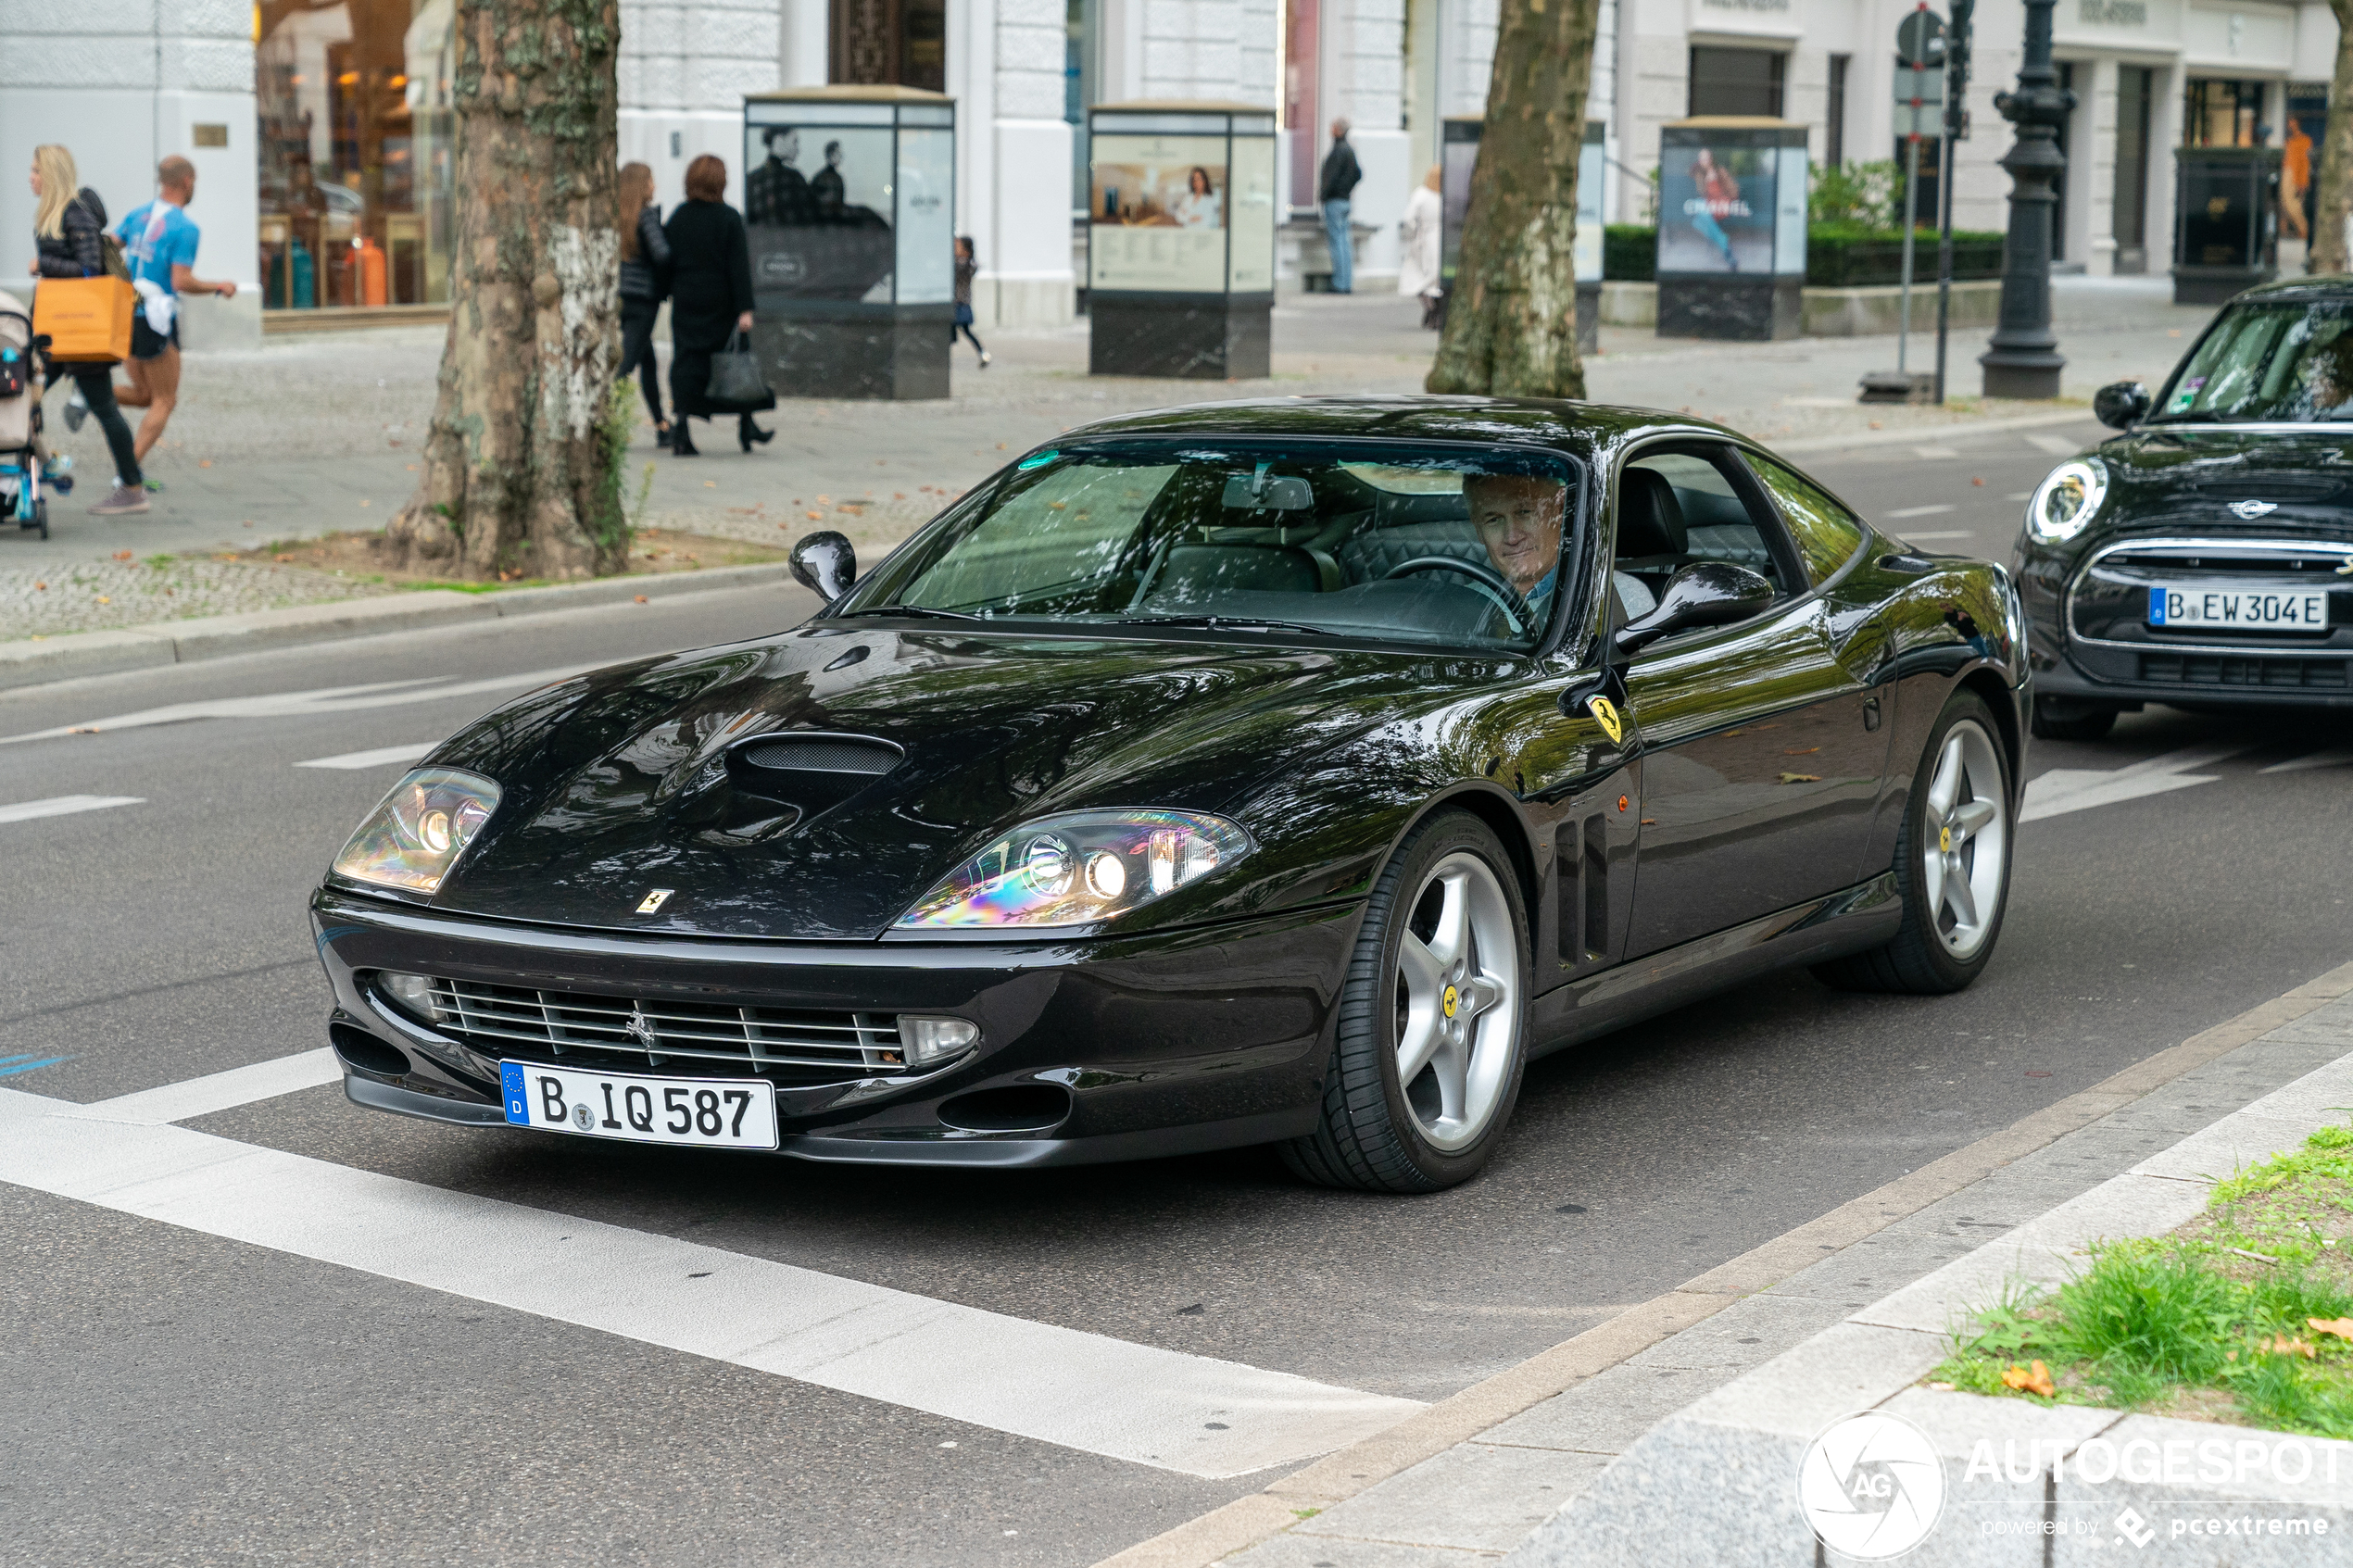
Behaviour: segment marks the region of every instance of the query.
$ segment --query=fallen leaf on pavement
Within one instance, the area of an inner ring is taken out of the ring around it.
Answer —
[[[112,558],[119,560],[128,560],[132,558],[133,552],[128,549],[115,552]]]
[[[648,602],[648,596],[644,595],[638,595],[635,596],[634,602],[639,604],[645,604]]]
[[[102,595],[97,596],[96,602],[100,604],[110,604],[111,600],[110,596]]]
[[[1779,782],[1783,784],[1789,784],[1811,782],[1820,782],[1820,775],[1784,771],[1779,775]]]
[[[1818,746],[1801,748],[1785,748],[1784,755],[1789,756],[1809,755],[1818,753],[1822,748]]]
[[[2308,1326],[2316,1333],[2323,1335],[2333,1335],[2353,1343],[2353,1317],[2341,1317],[2334,1320],[2316,1318],[2308,1318]]]
[[[1986,481],[1982,477],[1977,477],[1973,476],[1971,480],[1972,486],[1977,487],[1982,487]]]
[[[820,521],[823,517],[823,512],[816,510],[808,510],[805,515],[809,521]]]
[[[2003,1373],[2001,1380],[2006,1386],[2018,1390],[2031,1392],[2045,1398],[2056,1397],[2056,1386],[2045,1363],[2039,1360],[2032,1362],[2031,1370],[2013,1364]]]
[[[209,469],[212,465],[212,459],[201,459],[198,465],[200,469]]]
[[[36,581],[33,585],[36,591],[46,591],[48,586],[45,581]]]

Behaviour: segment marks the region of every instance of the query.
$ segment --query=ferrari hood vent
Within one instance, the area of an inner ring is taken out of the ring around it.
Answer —
[[[737,753],[745,766],[762,772],[838,774],[878,776],[893,771],[904,759],[904,752],[893,744],[872,737],[791,734],[781,737],[762,737],[742,745]]]

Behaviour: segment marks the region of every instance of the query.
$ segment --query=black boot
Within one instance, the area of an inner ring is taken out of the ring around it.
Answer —
[[[743,452],[750,453],[756,444],[764,444],[773,439],[774,432],[759,427],[748,412],[739,416],[738,437]]]
[[[687,457],[700,455],[693,442],[687,419],[682,416],[673,426],[672,453],[677,457]]]

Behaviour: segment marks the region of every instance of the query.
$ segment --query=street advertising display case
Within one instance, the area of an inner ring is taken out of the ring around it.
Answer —
[[[2215,146],[2176,148],[2176,229],[2172,271],[2175,304],[2219,304],[2277,275],[2278,191],[2283,151],[2275,147]]]
[[[1578,207],[1574,251],[1579,353],[1596,353],[1604,250],[1603,192],[1606,166],[1604,121],[1587,120],[1583,132],[1578,176]],[[1453,297],[1483,120],[1476,118],[1450,118],[1441,122],[1441,279],[1446,297]]]
[[[745,100],[745,209],[755,302],[754,345],[779,395],[914,399],[947,397],[954,314],[955,101],[941,94],[897,86],[832,86],[762,92]]]
[[[1795,337],[1801,330],[1806,255],[1807,127],[1766,117],[1695,117],[1662,126],[1656,262],[1658,335],[1757,341]]]
[[[1274,290],[1276,156],[1275,118],[1265,107],[1225,103],[1147,102],[1095,106],[1089,112],[1088,290],[1091,373],[1221,380],[1265,377],[1270,372],[1270,319]]]

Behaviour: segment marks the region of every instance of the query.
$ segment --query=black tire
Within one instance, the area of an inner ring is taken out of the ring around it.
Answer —
[[[1470,1179],[1487,1164],[1503,1137],[1517,1098],[1527,1057],[1529,958],[1528,923],[1521,888],[1504,847],[1487,825],[1468,813],[1449,810],[1432,815],[1401,846],[1374,885],[1340,997],[1333,1050],[1323,1086],[1321,1124],[1316,1132],[1281,1146],[1282,1157],[1294,1174],[1330,1187],[1400,1194],[1435,1192]],[[1398,1077],[1400,951],[1417,912],[1404,902],[1425,893],[1427,881],[1443,859],[1465,853],[1483,863],[1507,909],[1516,983],[1507,1004],[1512,1022],[1507,1066],[1500,1076],[1500,1096],[1473,1142],[1450,1151],[1426,1138]]]
[[[2035,702],[2032,721],[2032,734],[2037,738],[2068,741],[2094,742],[2106,736],[2115,725],[2118,709],[2079,705],[2050,699]]]
[[[1972,983],[1990,960],[1997,942],[2009,888],[2015,835],[2013,760],[2000,742],[2001,732],[1982,698],[1963,691],[1949,700],[1931,731],[1915,774],[1900,828],[1893,869],[1904,916],[1894,937],[1881,947],[1814,966],[1812,973],[1828,985],[1847,991],[1934,995],[1959,991]],[[2004,818],[1999,850],[1999,898],[1981,938],[1967,956],[1957,955],[1939,933],[1940,911],[1931,908],[1924,884],[1927,837],[1931,830],[1929,797],[1937,763],[1950,735],[1964,723],[1974,723],[1987,738],[1998,779],[1983,783],[1998,795]]]

